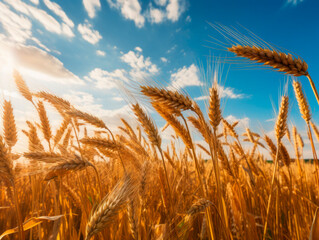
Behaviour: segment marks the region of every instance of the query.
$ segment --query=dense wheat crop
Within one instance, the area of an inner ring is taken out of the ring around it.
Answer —
[[[304,142],[296,127],[289,128],[287,123],[289,104],[288,96],[282,96],[274,127],[275,142],[268,135],[252,132],[248,127],[242,136],[236,129],[238,122],[229,122],[223,118],[217,82],[212,83],[207,111],[202,111],[195,101],[178,91],[145,85],[139,87],[139,94],[148,100],[154,109],[174,131],[176,135],[170,143],[164,143],[158,127],[141,103],[132,103],[132,112],[136,117],[136,124],[130,125],[124,118],[118,129],[111,129],[98,117],[76,109],[70,102],[48,92],[32,92],[20,74],[15,71],[14,76],[17,87],[22,96],[33,105],[38,115],[27,121],[27,128],[19,130],[26,136],[25,152],[16,151],[16,144],[20,141],[12,105],[8,99],[2,102],[3,129],[0,136],[0,230],[0,239],[138,239],[253,239],[318,239],[319,226],[316,211],[319,205],[319,188],[318,161],[312,131],[317,138],[319,134],[316,124],[312,120],[309,106],[300,82],[294,81],[293,86],[301,114],[304,119],[313,153],[314,164],[305,163],[303,157]],[[288,74],[309,76],[306,63],[287,55],[258,48],[250,48],[243,46],[234,46],[230,50],[240,56],[261,62]],[[53,108],[61,117],[60,125],[54,127],[47,114],[47,108]],[[199,134],[206,144],[196,144],[194,134]],[[271,159],[262,154],[266,150]],[[273,165],[265,160],[272,160]],[[295,150],[290,153],[287,148]]]

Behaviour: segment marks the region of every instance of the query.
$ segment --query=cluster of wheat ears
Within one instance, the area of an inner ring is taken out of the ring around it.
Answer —
[[[130,104],[139,124],[133,128],[124,118],[115,135],[100,118],[77,109],[68,101],[48,92],[32,92],[19,73],[15,71],[14,78],[18,89],[22,96],[32,104],[36,110],[38,118],[27,121],[27,129],[22,130],[28,140],[28,151],[21,153],[14,152],[18,137],[11,101],[3,100],[3,130],[0,136],[0,232],[0,239],[135,239],[214,239],[319,239],[319,220],[316,213],[319,203],[319,185],[318,162],[312,132],[319,142],[319,131],[311,119],[310,109],[299,81],[293,80],[293,87],[302,116],[305,121],[313,154],[314,164],[306,164],[303,160],[304,142],[296,127],[288,128],[287,122],[289,103],[288,96],[282,96],[275,127],[275,142],[268,136],[255,133],[248,129],[241,137],[236,129],[238,122],[229,123],[222,115],[218,86],[216,82],[211,85],[207,117],[194,100],[178,91],[145,85],[139,87],[140,94],[146,97],[156,111],[176,133],[176,138],[164,148],[160,131],[143,106],[137,103]],[[317,98],[317,93],[307,70],[308,66],[304,61],[291,55],[263,48],[238,45],[227,49],[238,56],[262,63],[287,74],[308,77]],[[53,131],[46,109],[51,105],[62,117],[62,123]],[[195,129],[205,142],[205,145],[195,143],[190,129]],[[269,151],[273,164],[267,163],[266,158],[261,152],[261,148]],[[295,151],[289,153],[283,141],[285,136]],[[197,149],[207,153],[208,158],[204,159]],[[25,159],[23,163],[14,163],[19,159]],[[177,148],[178,141],[184,144]]]

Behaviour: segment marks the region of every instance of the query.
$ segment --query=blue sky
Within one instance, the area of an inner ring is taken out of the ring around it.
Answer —
[[[207,65],[206,57],[212,55],[222,59],[233,55],[216,49],[220,46],[210,42],[215,38],[222,39],[220,34],[207,23],[220,23],[226,26],[234,26],[242,32],[241,24],[266,41],[291,51],[301,56],[309,64],[309,71],[318,87],[319,72],[315,70],[319,63],[319,51],[316,46],[319,40],[319,3],[315,0],[225,0],[221,1],[160,0],[67,0],[0,0],[0,85],[2,98],[11,99],[16,107],[16,114],[22,129],[25,116],[32,116],[32,107],[19,97],[13,84],[11,75],[13,67],[18,69],[32,89],[48,90],[71,100],[76,106],[99,116],[112,127],[118,125],[120,116],[132,118],[127,102],[122,100],[114,82],[148,79],[186,91],[191,97],[195,98],[204,109],[206,100],[200,100],[208,93],[209,84],[203,80],[202,67]],[[284,91],[285,84],[290,78],[276,72],[260,68],[256,69],[256,65],[232,64],[223,64],[223,72],[220,84],[223,94],[223,113],[229,120],[242,119],[242,127],[250,127],[259,133],[262,129],[271,134],[274,123],[271,119],[275,116],[273,106],[278,110],[278,99]],[[304,121],[300,118],[290,82],[287,90],[291,100],[290,122],[297,125],[305,136]],[[314,119],[318,118],[318,107],[306,77],[300,77],[311,107]],[[160,126],[165,124],[154,115]]]

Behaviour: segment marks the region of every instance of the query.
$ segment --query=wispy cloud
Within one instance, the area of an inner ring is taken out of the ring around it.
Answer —
[[[19,15],[10,10],[10,8],[6,5],[2,3],[0,3],[0,21],[2,25],[2,26],[7,33],[8,38],[16,42],[23,43],[28,39],[32,38],[32,24],[30,20],[22,15]]]
[[[61,7],[61,6],[54,2],[52,2],[49,0],[44,0],[45,5],[53,12],[62,19],[65,24],[72,28],[74,27],[74,23],[73,22],[67,15],[63,10]]]
[[[94,18],[96,14],[96,11],[101,9],[101,7],[100,0],[83,0],[83,4],[86,11],[87,11],[88,15],[90,18]]]
[[[82,36],[83,39],[90,43],[94,45],[95,44],[99,42],[102,38],[102,37],[98,31],[93,29],[93,26],[86,20],[83,24],[79,24],[78,26],[78,30]]]
[[[5,0],[6,3],[12,6],[15,10],[24,14],[38,21],[47,31],[58,34],[63,35],[70,37],[74,36],[73,32],[71,28],[73,23],[67,16],[60,6],[56,4],[49,1],[46,2],[49,9],[62,18],[63,22],[61,23],[52,16],[45,11],[21,1],[22,0]]]
[[[96,53],[98,56],[104,56],[107,54],[105,52],[101,50],[97,50]]]

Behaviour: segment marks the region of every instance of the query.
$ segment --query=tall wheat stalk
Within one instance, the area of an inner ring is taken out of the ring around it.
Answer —
[[[275,127],[275,132],[277,143],[277,149],[275,161],[274,166],[273,173],[271,181],[270,194],[268,200],[266,214],[264,226],[263,236],[263,240],[266,238],[268,219],[273,191],[273,187],[275,179],[278,163],[279,147],[281,144],[281,140],[285,134],[287,127],[287,120],[288,114],[289,100],[287,96],[283,96],[282,98],[280,107]]]

